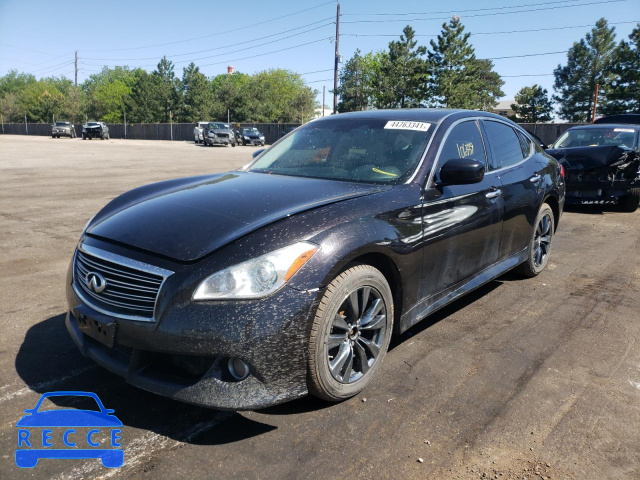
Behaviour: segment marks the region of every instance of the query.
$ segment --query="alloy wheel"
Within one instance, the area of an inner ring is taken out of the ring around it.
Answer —
[[[546,263],[551,245],[551,217],[546,213],[540,220],[536,228],[534,239],[534,263],[537,268],[543,267]]]
[[[362,286],[347,295],[341,304],[333,319],[326,349],[330,372],[334,379],[342,383],[352,383],[363,377],[371,368],[377,359],[385,336],[387,326],[386,315],[386,308],[383,298],[378,290],[369,286]]]

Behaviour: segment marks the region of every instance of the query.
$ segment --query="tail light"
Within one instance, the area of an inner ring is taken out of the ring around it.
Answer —
[[[560,175],[564,180],[565,176],[565,170],[564,166],[560,163],[559,164],[559,171]]]

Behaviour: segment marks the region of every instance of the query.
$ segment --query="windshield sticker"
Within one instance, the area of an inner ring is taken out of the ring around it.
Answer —
[[[470,156],[473,155],[474,151],[474,146],[472,142],[467,142],[465,143],[456,143],[456,145],[458,152],[460,158],[465,158]]]
[[[614,132],[623,132],[634,133],[635,131],[634,129],[626,128],[616,128],[615,127]]]
[[[384,129],[397,129],[408,130],[421,131],[426,132],[430,127],[430,123],[421,122],[401,121],[388,121],[384,127]]]

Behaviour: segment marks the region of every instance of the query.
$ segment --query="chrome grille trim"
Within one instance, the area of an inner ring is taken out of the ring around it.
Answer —
[[[76,250],[73,260],[73,288],[77,296],[86,304],[97,311],[118,318],[139,321],[154,322],[155,308],[160,291],[167,278],[175,272],[112,253],[92,246],[81,244]],[[97,272],[104,276],[107,281],[107,289],[99,294],[86,287],[82,279],[88,272]],[[109,307],[115,307],[112,311]],[[118,266],[124,267],[119,270]]]

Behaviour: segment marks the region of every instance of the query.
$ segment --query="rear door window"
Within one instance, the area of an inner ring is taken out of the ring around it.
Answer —
[[[488,143],[492,153],[489,163],[489,171],[496,170],[514,165],[522,161],[525,157],[521,141],[513,128],[503,123],[492,121],[483,121],[487,136]]]

